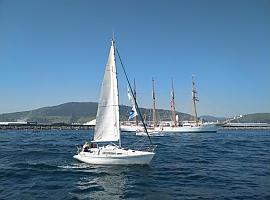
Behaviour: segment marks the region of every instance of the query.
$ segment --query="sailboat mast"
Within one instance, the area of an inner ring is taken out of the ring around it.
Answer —
[[[136,83],[134,78],[134,90],[133,88],[134,92],[134,101],[138,100],[135,98],[137,98],[136,95]],[[136,114],[135,119],[135,125],[138,126],[138,118]]]
[[[197,92],[195,86],[195,79],[193,74],[192,76],[192,97],[194,112],[194,119],[196,123],[197,126],[198,124],[197,110],[196,107],[196,101],[199,101],[197,96]]]
[[[156,119],[156,102],[155,95],[154,84],[154,80],[152,77],[152,92],[153,106],[153,125],[155,128],[157,124]]]
[[[171,95],[171,106],[172,116],[173,126],[176,127],[177,125],[176,118],[175,103],[174,87],[173,83],[173,78],[171,84],[172,84],[171,87],[172,87],[171,90],[172,88]]]
[[[116,83],[117,99],[117,106],[115,106],[115,112],[113,113],[118,113],[115,116],[115,126],[118,127],[118,131],[117,129],[119,136],[119,147],[121,147],[121,140],[120,127],[119,112],[119,94],[118,90],[119,92],[117,81],[118,81],[117,76],[117,72],[116,63],[115,65],[115,69]],[[115,47],[114,36],[112,40],[113,52],[113,56],[114,62],[115,64]]]

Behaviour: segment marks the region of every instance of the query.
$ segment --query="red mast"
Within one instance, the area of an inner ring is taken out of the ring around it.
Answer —
[[[156,127],[157,125],[156,119],[157,121],[156,112],[156,102],[155,95],[154,84],[154,80],[152,77],[152,92],[153,106],[153,126]]]
[[[177,125],[176,118],[175,103],[174,87],[173,83],[173,79],[172,78],[171,87],[172,87],[171,90],[172,88],[171,93],[171,108],[172,116],[173,126],[176,127]]]
[[[197,93],[195,85],[195,79],[193,74],[192,76],[192,97],[194,112],[194,119],[196,123],[197,127],[198,125],[198,121],[197,112],[196,105],[196,101],[200,101],[199,100],[197,96]]]

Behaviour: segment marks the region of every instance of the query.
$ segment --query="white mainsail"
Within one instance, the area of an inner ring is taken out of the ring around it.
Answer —
[[[114,45],[113,40],[111,46],[109,55],[103,80],[101,88],[97,114],[96,119],[96,123],[94,135],[94,142],[105,142],[116,141],[120,140],[120,134],[119,113],[119,109],[118,88],[117,83],[115,58]]]

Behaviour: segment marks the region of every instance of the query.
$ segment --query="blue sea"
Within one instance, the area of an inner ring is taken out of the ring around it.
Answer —
[[[105,199],[185,199],[270,199],[270,130],[241,131],[223,130],[217,133],[179,134],[153,138],[153,142],[157,144],[156,154],[150,166],[94,166],[78,162],[71,157],[76,153],[76,145],[81,145],[92,137],[93,131],[43,131],[36,133],[29,131],[0,131],[0,199]],[[141,137],[126,133],[122,135],[123,146],[131,144]]]

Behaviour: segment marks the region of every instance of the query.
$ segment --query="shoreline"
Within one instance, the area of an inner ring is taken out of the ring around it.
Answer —
[[[91,125],[79,125],[59,124],[21,124],[17,125],[13,124],[11,125],[0,125],[0,130],[30,130],[34,131],[51,130],[94,130],[95,126]],[[270,130],[270,125],[266,125],[268,126],[220,126],[218,129],[218,131],[227,130]]]

